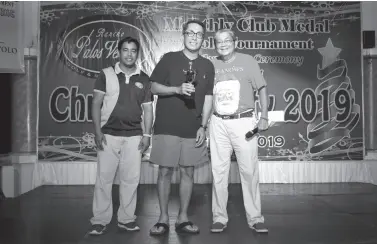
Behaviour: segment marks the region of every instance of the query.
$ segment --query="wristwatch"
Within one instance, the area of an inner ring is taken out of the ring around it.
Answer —
[[[205,131],[207,128],[207,126],[202,125],[199,127],[202,127]]]

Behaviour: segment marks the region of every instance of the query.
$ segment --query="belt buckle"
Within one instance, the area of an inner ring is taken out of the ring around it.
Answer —
[[[230,119],[230,115],[225,115],[224,114],[223,119]]]

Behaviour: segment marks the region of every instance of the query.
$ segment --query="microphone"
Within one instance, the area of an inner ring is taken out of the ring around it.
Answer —
[[[258,134],[258,127],[254,128],[254,129],[250,131],[245,134],[245,138],[248,139],[252,138],[257,132]]]

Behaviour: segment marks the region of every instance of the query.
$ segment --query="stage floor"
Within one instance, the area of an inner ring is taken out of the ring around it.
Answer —
[[[240,184],[231,184],[228,208],[230,219],[227,230],[223,233],[213,234],[208,231],[211,223],[211,185],[195,185],[188,216],[201,228],[201,234],[193,236],[185,236],[177,235],[174,230],[174,224],[178,209],[178,189],[176,184],[172,189],[172,195],[169,207],[171,231],[166,237],[149,237],[149,230],[157,220],[159,211],[155,185],[140,185],[139,190],[137,213],[141,231],[136,233],[129,233],[117,230],[115,217],[107,234],[99,237],[91,237],[86,235],[89,225],[89,220],[91,213],[93,186],[42,186],[17,198],[2,200],[0,210],[0,243],[8,244],[17,243],[44,244],[114,244],[122,243],[133,244],[161,243],[206,244],[214,243],[225,244],[266,244],[334,244],[338,243],[367,244],[377,244],[377,186],[369,184],[353,183],[335,183],[331,184],[262,184],[262,209],[270,234],[255,234],[247,227]],[[118,185],[113,187],[114,204],[116,208],[119,204],[118,193]]]

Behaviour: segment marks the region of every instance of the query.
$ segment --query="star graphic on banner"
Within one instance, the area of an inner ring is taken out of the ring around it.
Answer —
[[[324,68],[336,61],[342,49],[334,47],[333,43],[332,42],[330,37],[327,42],[325,47],[319,48],[318,49],[318,50],[322,56],[322,68]]]

